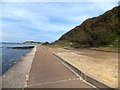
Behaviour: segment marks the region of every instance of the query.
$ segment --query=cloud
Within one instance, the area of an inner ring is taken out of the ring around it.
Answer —
[[[72,3],[68,2],[54,2],[56,3],[50,2],[42,3],[44,2],[33,2],[35,3],[26,2],[16,3],[8,2],[6,3],[2,3],[2,17],[0,20],[2,20],[3,32],[3,40],[6,41],[22,41],[27,40],[46,41],[53,41],[57,39],[64,33],[75,27],[75,26],[80,24],[86,19],[92,17],[97,16],[112,8],[118,4],[116,2],[102,3],[104,2],[97,3],[99,2],[76,2]]]
[[[120,0],[28,0],[30,1],[26,0],[2,0],[2,2],[118,2]]]

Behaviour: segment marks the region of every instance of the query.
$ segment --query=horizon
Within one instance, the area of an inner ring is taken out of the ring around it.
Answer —
[[[70,30],[76,26],[81,24],[84,21],[89,18],[95,17],[100,15],[113,8],[119,4],[116,2],[73,2],[59,2],[61,3],[55,2],[38,2],[34,3],[26,2],[18,2],[20,3],[14,2],[10,2],[4,3],[6,2],[2,3],[2,17],[0,20],[0,22],[2,26],[2,39],[4,39],[0,42],[22,42],[29,41],[44,42],[49,41],[47,42],[52,42],[58,39],[59,39],[59,37]]]

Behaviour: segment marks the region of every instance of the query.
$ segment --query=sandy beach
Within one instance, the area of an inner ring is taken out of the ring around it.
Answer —
[[[34,56],[34,55],[36,51],[37,46],[36,46],[29,52],[31,53],[29,53],[23,57],[20,58],[22,59],[13,66],[4,74],[2,76],[2,88],[22,88],[26,86],[26,83],[29,76],[29,72],[31,67]]]
[[[81,71],[92,78],[112,88],[117,88],[118,86],[118,53],[116,52],[108,52],[95,50],[85,49],[68,49],[58,48],[54,48],[47,46],[39,46],[39,49],[37,45],[37,47],[33,48],[33,50],[24,57],[17,63],[6,72],[2,77],[2,87],[5,88],[26,88],[24,87],[32,88],[33,85],[33,88],[58,87],[66,87],[62,85],[64,83],[58,83],[59,81],[62,82],[67,80],[69,75],[70,75],[70,79],[74,79],[77,80],[75,75],[74,75],[63,65],[58,61],[57,57],[53,56],[53,53],[80,70]],[[81,87],[83,86],[79,86],[79,83],[83,84],[85,88],[90,86],[88,85],[79,79],[80,80],[76,81],[69,86],[69,84],[64,82],[68,87]],[[65,75],[60,73],[62,72],[66,72]],[[56,67],[56,69],[53,68]],[[54,77],[52,78],[49,77]]]
[[[47,48],[57,55],[58,56],[67,62],[74,66],[87,75],[98,81],[99,81],[104,84],[112,88],[118,88],[118,53],[116,50],[115,53],[112,49],[112,51],[99,50],[91,49],[67,49],[57,48],[45,47]]]

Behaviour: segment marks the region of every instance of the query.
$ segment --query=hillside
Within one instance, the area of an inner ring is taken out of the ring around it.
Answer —
[[[22,43],[27,44],[42,44],[42,42],[38,42],[32,41],[26,41]]]
[[[119,18],[120,20],[120,16],[118,12],[120,12],[120,6],[116,6],[118,7],[115,7],[111,10],[108,11],[101,15],[97,17],[90,18],[84,21],[81,25],[77,26],[66,33],[59,38],[59,40],[55,41],[54,44],[56,43],[58,44],[62,44],[67,43],[71,45],[71,46],[78,47],[92,47],[109,46],[118,47],[118,34],[120,34],[120,25],[118,21]]]

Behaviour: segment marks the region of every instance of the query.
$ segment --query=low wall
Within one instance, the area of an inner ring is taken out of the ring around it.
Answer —
[[[116,88],[112,88],[98,81],[87,75],[72,65],[60,57],[54,53],[52,54],[55,55],[57,57],[65,64],[69,67],[75,72],[83,79],[96,87],[101,90],[120,90]]]

